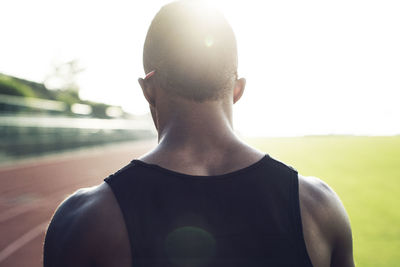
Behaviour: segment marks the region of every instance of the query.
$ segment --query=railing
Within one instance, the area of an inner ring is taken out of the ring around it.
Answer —
[[[81,129],[124,130],[136,130],[149,129],[153,128],[150,122],[146,120],[138,120],[116,119],[108,119],[86,118],[75,118],[63,116],[30,116],[24,115],[20,116],[12,115],[0,115],[0,127],[29,127],[52,128],[77,128]]]
[[[154,138],[156,132],[151,120],[147,119],[134,120],[118,119],[105,119],[75,118],[60,116],[32,116],[0,115],[0,161],[11,158],[36,155],[54,151],[64,150],[78,147],[98,145],[102,144],[148,138]]]
[[[62,112],[67,110],[68,106],[64,103],[60,101],[58,101],[43,99],[27,97],[16,96],[0,94],[0,104],[13,106],[17,106],[27,108],[37,109],[51,111]]]

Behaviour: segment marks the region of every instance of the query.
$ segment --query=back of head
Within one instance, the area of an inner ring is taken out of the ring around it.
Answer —
[[[237,61],[237,52],[235,36],[229,24],[220,12],[198,1],[185,0],[173,2],[162,7],[153,20],[148,31],[144,45],[143,60],[145,72],[156,71],[156,75],[161,87],[171,95],[180,97],[198,102],[223,99],[232,88],[236,79]]]

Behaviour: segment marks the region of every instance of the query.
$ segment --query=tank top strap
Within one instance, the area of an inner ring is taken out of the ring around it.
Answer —
[[[298,251],[298,258],[302,260],[305,266],[312,266],[311,260],[307,251],[303,231],[303,226],[301,216],[300,201],[299,186],[299,182],[298,171],[292,167],[288,166],[291,170],[291,176],[292,176],[291,180],[290,191],[292,210],[292,217],[294,233],[295,238],[296,242],[296,246]]]

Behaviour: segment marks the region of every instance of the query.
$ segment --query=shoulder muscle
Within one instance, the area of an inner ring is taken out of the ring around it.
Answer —
[[[93,231],[96,221],[100,215],[96,208],[99,198],[96,194],[97,187],[81,189],[71,195],[60,204],[55,212],[47,230],[45,239],[43,260],[45,267],[54,266],[88,266],[92,264],[92,258],[94,253],[93,246]]]
[[[128,236],[122,213],[114,196],[110,188],[105,182],[101,184],[90,188],[80,189],[63,201],[57,209],[47,230],[44,247],[44,267],[57,266],[130,266],[131,262],[130,247]]]
[[[326,244],[326,250],[330,257],[330,266],[354,266],[352,247],[352,237],[349,219],[344,207],[339,197],[330,186],[321,180],[315,177],[304,177],[299,175],[299,186],[301,209],[306,221],[308,221],[312,229],[306,229],[305,234],[305,238],[307,238],[307,231],[311,242],[314,235],[319,235],[317,238]]]
[[[90,255],[89,246],[87,246],[86,238],[85,234],[90,223],[86,212],[89,208],[91,199],[89,194],[83,190],[78,190],[66,199],[60,204],[55,212],[48,228],[46,234],[43,252],[43,262],[45,267],[54,266],[86,266],[90,265]]]

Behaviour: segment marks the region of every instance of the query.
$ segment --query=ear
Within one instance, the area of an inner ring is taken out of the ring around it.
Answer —
[[[138,81],[142,89],[143,94],[150,106],[154,107],[155,105],[155,100],[154,89],[149,82],[149,81],[144,80],[146,79],[139,78]]]
[[[245,78],[241,78],[237,80],[236,80],[233,93],[233,104],[235,104],[241,97],[243,93],[245,88],[246,82]]]

